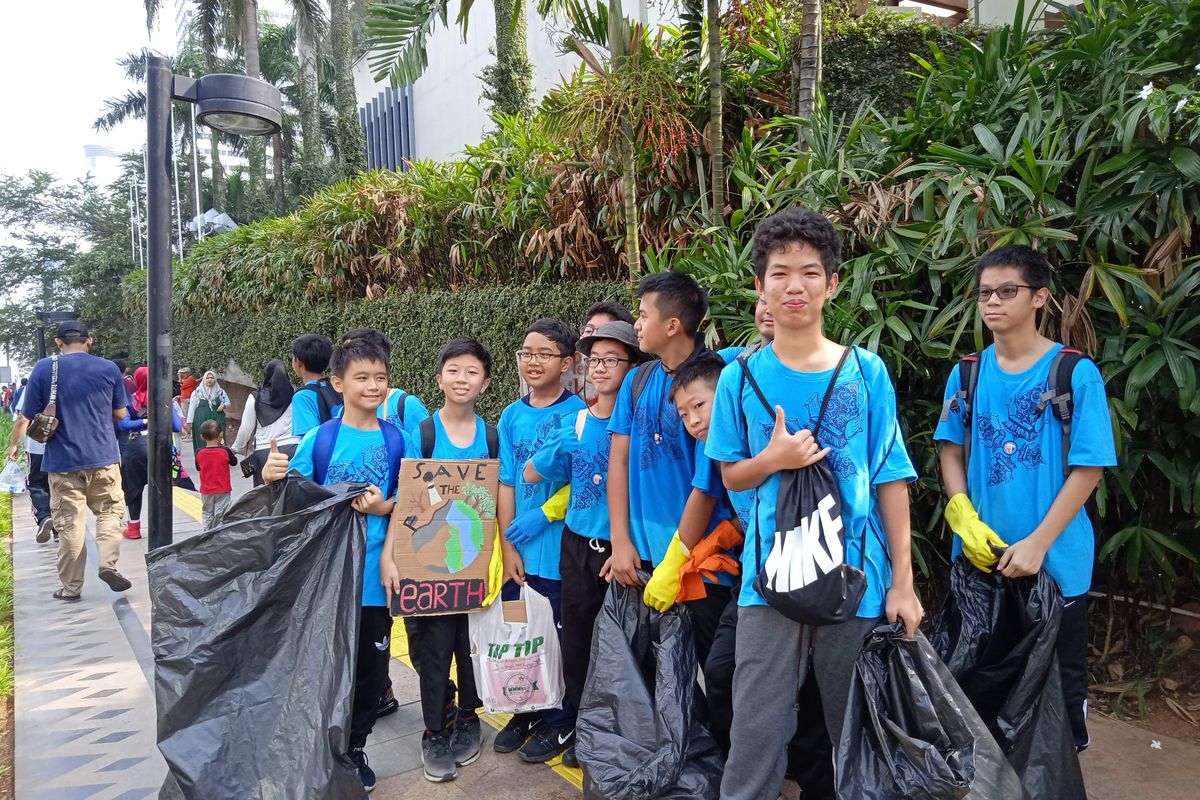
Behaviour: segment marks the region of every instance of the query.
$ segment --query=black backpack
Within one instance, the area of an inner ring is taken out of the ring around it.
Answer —
[[[333,409],[343,404],[342,394],[332,387],[328,381],[322,379],[314,384],[305,384],[296,391],[313,391],[317,396],[319,422],[323,423],[331,419],[333,415]]]
[[[842,623],[854,617],[867,587],[865,572],[846,563],[839,487],[828,461],[824,459],[807,467],[785,471],[781,474],[776,505],[776,533],[771,552],[764,563],[762,557],[760,528],[755,524],[755,564],[763,564],[753,586],[772,607],[788,618],[804,625],[822,626]],[[818,442],[824,416],[841,371],[852,349],[846,347],[824,394],[813,433]],[[772,420],[776,413],[752,375],[745,357],[738,357],[744,381],[748,382]]]
[[[421,421],[419,427],[420,451],[423,458],[431,458],[436,444],[437,433],[433,415]],[[489,459],[498,459],[499,447],[498,431],[496,427],[485,423],[485,436]]]
[[[1055,418],[1061,422],[1063,471],[1064,475],[1069,474],[1069,453],[1073,403],[1072,378],[1075,367],[1082,360],[1092,360],[1080,350],[1063,347],[1055,356],[1050,366],[1047,389],[1039,399],[1037,409],[1039,416],[1049,404]],[[964,429],[964,468],[969,464],[971,449],[974,400],[980,371],[980,353],[973,353],[962,358],[959,363],[960,389],[945,401],[940,419],[941,423],[947,421],[951,411],[960,411]]]

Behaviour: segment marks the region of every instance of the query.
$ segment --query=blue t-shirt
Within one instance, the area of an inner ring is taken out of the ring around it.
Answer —
[[[351,482],[369,483],[386,492],[390,482],[387,448],[383,435],[379,430],[361,430],[342,423],[332,450],[323,485]],[[386,594],[381,582],[380,560],[390,517],[367,514],[366,537],[366,552],[363,577],[362,602],[363,607],[386,607]],[[288,466],[310,479],[314,478],[313,451],[319,427],[309,431],[301,440]],[[405,451],[416,452],[408,438],[404,435]]]
[[[309,390],[299,390],[294,393],[291,403],[292,419],[292,434],[298,437],[302,437],[322,423],[319,411],[318,392]],[[337,404],[331,411],[331,418],[342,415],[343,404]],[[310,380],[305,382],[304,386],[316,386],[320,381]]]
[[[559,425],[563,415],[573,419],[576,413],[587,407],[582,399],[564,390],[556,402],[544,408],[534,408],[526,397],[512,403],[502,412],[498,427],[500,450],[500,483],[514,488],[516,515],[540,506],[565,485],[566,481],[545,481],[526,483],[523,473],[527,462]],[[526,573],[550,580],[560,580],[559,563],[563,522],[559,521],[551,524],[542,536],[516,547]]]
[[[120,456],[112,412],[127,407],[128,400],[124,379],[119,368],[111,361],[83,352],[58,355],[58,389],[56,403],[56,416],[60,423],[52,439],[45,446],[42,469],[47,472],[71,472],[107,466],[118,463]],[[49,357],[36,362],[29,379],[23,414],[30,419],[43,411],[49,401],[52,379],[52,363]]]
[[[607,478],[611,441],[609,430],[609,418],[599,418],[587,412],[582,432],[578,437],[579,448],[570,454],[557,452],[550,458],[542,476],[544,480],[559,483],[569,481],[571,485],[570,499],[565,522],[568,529],[581,536],[609,541],[611,535],[607,504]],[[560,422],[560,436],[576,438],[576,415],[563,415]],[[545,447],[554,447],[553,443],[548,443]]]
[[[1039,415],[1038,400],[1047,389],[1051,364],[1062,345],[1056,343],[1038,362],[1022,373],[1009,373],[999,368],[992,345],[981,352],[973,409],[971,463],[967,465],[967,492],[982,520],[1010,545],[1025,538],[1041,523],[1064,484],[1062,441],[1062,426],[1048,405]],[[1067,463],[1071,466],[1103,467],[1116,466],[1117,460],[1103,378],[1092,360],[1080,360],[1072,372],[1073,415]],[[1044,561],[1044,568],[1060,585],[1063,595],[1069,597],[1084,594],[1090,588],[1095,546],[1092,524],[1082,508],[1050,547]],[[946,421],[938,423],[934,440],[964,444],[964,429],[960,411],[951,411]],[[947,399],[962,388],[957,365],[948,380],[945,395]],[[953,556],[961,554],[961,541],[954,536]]]
[[[739,492],[727,491],[728,497],[740,521],[743,531],[752,531],[751,526],[756,489],[752,489]],[[731,363],[749,348],[745,346],[730,346],[717,351],[727,365]]]
[[[420,423],[430,415],[426,407],[418,397],[410,393],[403,393],[404,401],[404,408],[403,423],[399,424],[400,416],[399,409],[402,390],[390,390],[389,395],[384,403],[379,406],[378,416],[383,420],[386,411],[386,419],[404,430],[414,441],[418,441]]]
[[[825,458],[839,485],[847,563],[864,570],[868,585],[856,615],[872,619],[883,614],[886,592],[891,584],[891,562],[874,489],[879,484],[916,477],[897,423],[895,393],[884,364],[875,354],[857,348],[845,362],[832,395],[819,435],[820,445],[832,448]],[[755,456],[766,448],[774,429],[774,412],[768,412],[743,377],[740,366],[732,364],[721,373],[712,414],[725,423],[711,426],[705,452],[715,461],[735,462]],[[770,403],[784,407],[790,433],[814,426],[823,398],[835,370],[814,373],[794,371],[780,362],[771,345],[751,355],[746,363]],[[742,607],[766,604],[752,586],[763,564],[756,562],[755,534],[760,537],[763,562],[773,546],[775,533],[775,504],[781,478],[776,472],[757,488],[755,524],[748,529],[742,556],[742,587],[738,602]]]
[[[452,442],[442,423],[439,412],[435,412],[432,416],[434,421],[435,431],[434,447],[430,458],[452,460],[485,460],[490,458],[488,450],[486,432],[486,424],[481,417],[476,416],[476,428],[473,442],[468,447],[459,447]],[[416,449],[420,448],[420,437],[419,432],[411,435]]]

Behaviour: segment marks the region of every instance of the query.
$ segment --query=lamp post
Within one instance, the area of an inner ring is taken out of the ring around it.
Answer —
[[[149,385],[148,390],[148,506],[149,546],[151,550],[172,543],[172,283],[171,228],[171,101],[178,100],[196,104],[196,120],[223,132],[244,136],[269,136],[281,129],[281,93],[268,83],[242,75],[216,74],[196,78],[174,75],[169,61],[160,57],[149,57],[147,65],[147,213],[149,261],[147,274],[148,346]]]

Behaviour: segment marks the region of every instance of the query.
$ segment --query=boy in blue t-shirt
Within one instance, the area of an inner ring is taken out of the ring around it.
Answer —
[[[978,355],[976,384],[970,402],[970,431],[964,428],[965,395],[959,365],[951,374],[945,391],[946,407],[934,436],[941,444],[940,461],[948,502],[944,517],[956,534],[952,555],[965,555],[979,570],[998,570],[1007,577],[1031,576],[1043,568],[1059,583],[1065,603],[1056,647],[1067,711],[1079,751],[1087,747],[1087,599],[1095,553],[1093,529],[1084,507],[1106,467],[1117,465],[1103,378],[1093,361],[1082,357],[1071,371],[1070,386],[1057,387],[1060,394],[1069,391],[1073,407],[1069,440],[1064,442],[1064,427],[1045,394],[1062,345],[1038,334],[1037,315],[1049,299],[1052,271],[1046,257],[1028,247],[1010,244],[986,253],[975,268],[977,309],[995,341]],[[969,434],[971,446],[968,464],[963,445]],[[991,547],[1006,548],[999,556]]]
[[[776,412],[768,413],[735,363],[724,369],[718,385],[705,452],[722,465],[722,476],[729,491],[757,490],[755,519],[742,554],[742,580],[737,627],[731,746],[720,794],[726,800],[756,800],[778,794],[786,767],[786,747],[797,725],[793,702],[801,653],[801,625],[768,605],[752,585],[763,565],[756,562],[755,552],[770,553],[776,531],[775,508],[782,473],[826,459],[839,486],[846,562],[863,570],[868,584],[854,620],[815,629],[812,664],[833,747],[839,741],[854,663],[865,635],[885,616],[891,621],[903,619],[908,635],[914,634],[923,612],[913,587],[907,482],[915,477],[896,419],[895,393],[883,363],[874,354],[854,348],[837,377],[817,442],[811,434],[822,400],[847,349],[822,335],[822,311],[837,287],[840,240],[834,227],[817,212],[790,208],[764,220],[754,235],[755,286],[775,320],[775,342],[749,356],[745,363]]]
[[[451,781],[458,776],[458,768],[475,762],[480,756],[481,734],[478,708],[482,705],[475,680],[467,614],[404,617],[412,664],[418,676],[425,731],[421,743],[424,778],[433,782]],[[429,452],[420,452],[419,457],[456,460],[492,459],[498,455],[489,451],[488,427],[475,412],[476,401],[490,385],[492,355],[481,343],[468,337],[450,340],[439,353],[437,383],[445,398],[442,408],[418,427],[412,440],[418,451],[427,446]],[[385,587],[398,593],[400,578],[393,560],[393,536],[390,528],[380,563]],[[457,667],[458,686],[449,678],[452,657]]]
[[[524,477],[528,483],[569,481],[571,487],[561,546],[560,573],[562,582],[561,615],[563,672],[567,699],[574,710],[579,708],[589,666],[594,624],[609,585],[601,574],[611,554],[606,485],[611,437],[607,426],[625,375],[643,359],[632,324],[623,320],[604,323],[578,341],[578,350],[583,356],[589,382],[595,389],[595,403],[586,410],[562,417],[560,426],[524,466]],[[563,764],[577,766],[573,743],[563,754]]]
[[[367,515],[365,564],[363,574],[362,601],[349,748],[349,755],[356,765],[365,790],[373,789],[376,780],[363,749],[376,719],[380,694],[387,676],[391,622],[387,597],[381,577],[380,563],[394,499],[383,494],[386,488],[394,485],[402,452],[392,452],[376,414],[388,385],[388,350],[382,335],[370,330],[367,335],[344,341],[332,355],[332,385],[343,395],[345,406],[343,417],[326,422],[304,435],[291,459],[274,446],[261,473],[266,484],[283,478],[290,469],[312,480],[323,474],[323,483],[361,482],[370,484],[366,493],[352,500],[353,509]],[[314,464],[314,449],[324,427],[331,425],[335,435],[326,465]],[[400,451],[406,450],[407,436],[399,434]]]
[[[380,419],[390,422],[408,434],[416,443],[420,423],[430,415],[426,407],[417,396],[397,387],[387,389],[384,401],[379,405],[378,414]],[[355,329],[343,334],[342,341],[351,338],[373,329]],[[387,342],[389,359],[391,354],[391,342],[384,337],[384,341]],[[387,713],[396,710],[394,706]]]
[[[524,476],[524,465],[558,427],[561,416],[573,417],[587,406],[582,399],[562,388],[562,377],[572,369],[578,336],[562,321],[543,318],[529,326],[517,357],[521,377],[530,388],[530,394],[510,404],[501,414],[498,427],[500,442],[500,482],[498,504],[498,523],[505,536],[502,541],[505,577],[504,599],[518,599],[520,586],[527,585],[550,600],[556,624],[560,625],[562,583],[559,568],[563,522],[548,520],[540,507],[565,485],[566,481],[529,483]],[[563,752],[574,743],[575,710],[565,698],[561,708],[535,713],[516,714],[497,736],[493,748],[501,754],[518,750],[522,761],[542,763]]]
[[[330,340],[318,334],[311,333],[298,336],[292,343],[292,367],[303,385],[293,395],[291,406],[293,436],[302,437],[314,428],[337,415],[343,402],[337,391],[325,377],[333,350]]]

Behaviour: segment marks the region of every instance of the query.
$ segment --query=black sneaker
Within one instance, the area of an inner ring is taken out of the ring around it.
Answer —
[[[576,746],[573,742],[565,751],[563,751],[561,763],[565,766],[575,768],[579,768],[579,764],[576,752]]]
[[[537,713],[522,713],[513,715],[510,721],[497,735],[494,741],[494,750],[499,753],[510,753],[518,750],[541,724],[541,716]]]
[[[115,592],[123,592],[131,588],[131,582],[114,569],[108,568],[101,568],[98,573],[98,577],[105,583]]]
[[[451,746],[451,734],[448,729],[435,734],[425,733],[421,742],[424,777],[431,782],[443,782],[455,779],[458,774],[457,768]]]
[[[456,766],[462,767],[475,762],[481,756],[481,727],[479,717],[468,718],[459,716],[454,726],[451,736],[451,748]]]
[[[361,782],[365,791],[369,793],[374,789],[377,781],[376,774],[369,765],[365,752],[361,749],[350,750],[349,756],[356,765]]]
[[[40,544],[46,543],[50,539],[53,532],[53,523],[51,518],[47,516],[40,524],[34,540]]]
[[[377,718],[381,718],[396,712],[399,707],[398,701],[395,697],[391,686],[388,686],[381,697],[377,711]]]
[[[543,763],[562,753],[575,743],[575,732],[574,727],[566,728],[553,728],[547,725],[541,725],[530,740],[521,747],[518,755],[523,761],[531,763]]]

